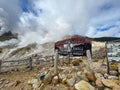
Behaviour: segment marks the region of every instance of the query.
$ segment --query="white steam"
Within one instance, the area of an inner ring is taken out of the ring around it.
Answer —
[[[108,36],[115,36],[119,37],[120,33],[119,28],[120,24],[116,24],[119,22],[120,18],[120,4],[119,6],[120,0],[26,0],[29,2],[24,4],[25,8],[27,8],[27,11],[22,10],[21,2],[25,0],[22,0],[0,0],[0,35],[9,30],[13,32],[17,32],[19,36],[20,41],[19,45],[26,45],[30,43],[44,43],[50,41],[55,41],[60,39],[66,35],[71,34],[77,34],[85,36],[95,37]],[[107,31],[103,31],[97,28],[101,28],[102,27],[107,27],[108,29]],[[111,28],[108,28],[112,26],[115,26]],[[113,13],[114,10],[114,15]],[[115,32],[113,31],[116,30]]]

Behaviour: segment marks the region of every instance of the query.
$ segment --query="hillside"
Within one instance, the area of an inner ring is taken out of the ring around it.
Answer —
[[[12,39],[17,39],[17,34],[14,34],[10,31],[7,32],[0,36],[0,41],[4,41]]]
[[[74,58],[72,57],[70,58],[70,62],[69,64],[69,59],[66,57],[60,57],[58,66],[58,70],[59,74],[58,75],[54,75],[54,68],[53,61],[47,61],[41,60],[41,56],[45,56],[54,55],[54,42],[50,42],[42,44],[33,43],[23,47],[5,47],[0,49],[0,54],[1,60],[16,60],[26,58],[31,59],[28,57],[32,56],[32,59],[35,61],[31,64],[33,65],[32,70],[30,70],[28,65],[22,66],[15,66],[17,67],[11,69],[10,67],[5,68],[5,70],[9,69],[9,70],[4,72],[2,68],[2,73],[0,73],[0,90],[118,90],[120,89],[120,85],[117,83],[120,83],[118,72],[118,67],[116,63],[112,63],[111,70],[111,75],[107,74],[107,68],[105,50],[105,42],[92,41],[92,48],[93,54],[92,58],[93,64],[93,73],[90,72],[88,64],[87,59],[86,57],[78,57]],[[34,57],[39,56],[35,59]],[[13,62],[12,65],[14,64]]]

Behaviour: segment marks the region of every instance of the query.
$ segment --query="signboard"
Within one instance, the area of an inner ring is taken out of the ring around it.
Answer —
[[[107,42],[106,44],[107,56],[109,62],[116,61],[116,62],[120,62],[120,40],[118,40],[116,41]]]

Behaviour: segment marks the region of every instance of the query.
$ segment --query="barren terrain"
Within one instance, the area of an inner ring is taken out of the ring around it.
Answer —
[[[58,72],[59,70],[59,75],[56,76],[52,74],[54,73],[53,65],[52,61],[50,62],[44,62],[44,66],[40,67],[41,63],[37,68],[35,67],[34,66],[33,70],[29,70],[28,68],[20,70],[13,70],[1,73],[0,74],[0,90],[119,90],[120,88],[120,82],[118,78],[118,74],[116,74],[116,65],[117,64],[113,65],[112,70],[114,70],[113,75],[108,75],[107,72],[107,68],[105,52],[105,43],[97,42],[92,42],[93,44],[93,60],[92,58],[93,64],[93,68],[94,76],[89,70],[87,59],[86,57],[74,58],[73,60],[71,57],[71,63],[68,63],[68,59],[62,58],[60,60],[59,67]],[[45,55],[47,55],[51,54],[53,46],[50,46],[51,50],[50,48],[49,50],[49,45],[53,45],[51,44],[47,44],[43,46],[47,48],[46,51],[48,50],[49,51],[45,53],[45,51],[44,51]],[[114,82],[112,81],[111,80],[111,79],[115,81]],[[80,86],[78,85],[82,85],[82,87]],[[20,50],[19,52],[21,52]],[[87,85],[89,86],[86,86]]]

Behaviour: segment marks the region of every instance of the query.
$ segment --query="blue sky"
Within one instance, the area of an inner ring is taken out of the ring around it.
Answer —
[[[10,30],[14,33],[18,33],[19,37],[20,37],[21,41],[25,42],[25,40],[29,42],[43,42],[61,39],[63,37],[69,34],[71,35],[76,34],[84,36],[95,37],[120,37],[120,0],[11,0],[8,4],[8,0],[0,0],[0,25],[2,28],[0,31],[0,35],[9,30]],[[33,39],[29,40],[28,40],[32,35]],[[25,38],[24,39],[24,40],[21,39]]]

